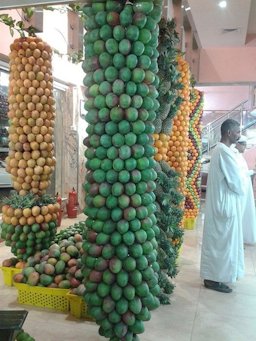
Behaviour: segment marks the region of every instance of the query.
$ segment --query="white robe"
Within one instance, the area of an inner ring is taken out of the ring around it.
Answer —
[[[248,169],[247,163],[242,154],[235,148],[235,151],[238,163],[244,177],[244,184],[245,188],[244,192],[245,192],[242,198],[242,219],[243,235],[244,243],[248,244],[252,244],[256,243],[256,218],[255,203],[252,185],[251,176],[254,172]]]
[[[203,234],[200,272],[201,278],[226,283],[234,282],[244,275],[244,255],[242,226],[241,203],[241,197],[243,194],[243,178],[237,163],[236,157],[233,151],[223,143],[218,143],[212,155],[209,170],[207,184],[205,217]]]

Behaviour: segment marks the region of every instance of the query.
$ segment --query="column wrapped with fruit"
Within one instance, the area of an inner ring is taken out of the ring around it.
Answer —
[[[157,243],[155,237],[159,230],[156,225],[154,196],[156,173],[153,169],[154,163],[153,157],[154,153],[153,141],[151,135],[154,131],[153,121],[158,106],[156,86],[159,82],[156,76],[157,66],[158,23],[161,17],[162,1],[92,1],[92,4],[84,7],[84,12],[87,16],[85,27],[87,31],[84,38],[85,48],[85,60],[83,67],[86,74],[84,83],[87,87],[86,115],[88,137],[83,141],[86,146],[86,166],[88,170],[85,183],[87,226],[86,239],[83,245],[85,252],[83,259],[86,290],[85,298],[90,313],[100,327],[99,333],[112,341],[119,340],[138,340],[137,334],[144,332],[144,321],[150,320],[150,311],[160,306],[157,296],[160,290],[158,283]]]
[[[182,56],[178,56],[178,70],[181,72],[180,81],[184,87],[180,91],[180,97],[184,100],[179,106],[179,110],[177,110],[176,115],[173,120],[173,125],[169,143],[168,162],[172,169],[173,168],[178,172],[180,176],[180,180],[179,187],[181,193],[185,196],[186,194],[186,181],[188,162],[187,163],[188,140],[189,119],[190,109],[190,71],[189,66]],[[183,206],[184,208],[184,201]]]
[[[187,193],[186,191],[185,210],[185,227],[193,227],[195,223],[195,220],[198,214],[200,205],[200,181],[201,159],[202,148],[201,137],[201,120],[203,112],[203,93],[198,90],[194,88],[191,91],[191,108],[189,124],[189,135],[188,158],[188,171],[186,183]]]
[[[51,59],[52,51],[49,45],[37,37],[29,37],[16,38],[10,47],[10,76],[8,100],[9,104],[9,154],[6,159],[7,171],[12,175],[13,186],[17,193],[5,200],[3,208],[3,216],[2,237],[6,240],[6,244],[11,246],[13,253],[19,258],[25,260],[36,251],[49,246],[51,240],[54,236],[56,228],[56,220],[59,207],[54,199],[44,193],[50,184],[50,177],[54,169],[55,164],[53,139],[55,114],[54,110],[53,85]]]

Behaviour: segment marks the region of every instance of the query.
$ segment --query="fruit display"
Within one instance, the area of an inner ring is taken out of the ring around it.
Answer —
[[[157,162],[155,168],[157,173],[156,188],[154,192],[156,196],[157,211],[156,212],[157,222],[160,232],[156,237],[158,244],[158,262],[160,267],[159,274],[159,284],[161,291],[159,297],[161,304],[170,304],[170,294],[173,292],[174,286],[170,279],[175,277],[177,273],[177,260],[180,247],[182,243],[183,230],[180,227],[183,216],[183,210],[179,207],[183,201],[183,196],[178,192],[179,176],[165,161],[168,161],[169,144],[173,117],[175,116],[179,106],[182,101],[179,91],[183,86],[180,81],[181,74],[177,66],[177,61],[178,51],[176,46],[179,41],[175,26],[174,20],[168,21],[162,18],[160,22],[159,46],[158,47],[159,55],[158,60],[159,70],[158,74],[159,78],[159,87],[158,85],[160,107],[157,112],[156,118],[153,122],[155,126],[155,132],[153,136],[156,153],[154,157]]]
[[[69,226],[69,227],[59,231],[56,235],[53,241],[53,243],[57,243],[57,244],[64,239],[70,239],[68,238],[73,237],[77,234],[81,234],[82,235],[85,231],[85,222],[74,223],[76,224]]]
[[[10,61],[9,92],[8,97],[9,107],[8,116],[10,124],[9,129],[9,154],[6,159],[7,166],[6,169],[12,176],[13,186],[21,196],[31,192],[37,194],[44,194],[50,183],[50,177],[53,171],[55,163],[53,137],[55,114],[53,92],[53,84],[51,58],[52,51],[49,45],[37,37],[22,37],[14,40],[10,47],[11,51],[9,55]]]
[[[201,133],[201,122],[203,111],[203,93],[198,90],[194,88],[191,91],[191,109],[189,123],[189,134],[188,157],[188,171],[186,183],[187,192],[186,190],[185,211],[185,218],[195,219],[198,215],[200,204],[200,181],[201,159],[202,150]],[[186,227],[186,221],[185,224]]]
[[[159,276],[159,283],[161,290],[159,297],[161,304],[170,304],[169,295],[173,292],[174,286],[169,280],[167,276],[174,278],[177,274],[177,261],[179,250],[182,243],[184,230],[180,227],[180,223],[183,217],[183,211],[180,207],[180,204],[183,200],[183,196],[177,191],[179,180],[179,178],[176,172],[164,161],[160,161],[159,163],[156,163],[155,169],[157,173],[156,188],[155,190],[157,209],[156,213],[157,223],[161,233],[157,236],[158,246],[158,255],[157,259],[160,267]]]
[[[180,105],[175,117],[174,116],[172,131],[169,142],[168,162],[170,166],[176,170],[180,175],[180,181],[179,188],[181,193],[185,196],[186,194],[186,180],[188,164],[187,158],[188,144],[188,131],[189,125],[190,103],[190,74],[189,65],[180,55],[178,58],[178,68],[181,74],[180,81],[183,85],[183,87],[180,91],[180,95],[183,101]]]
[[[159,106],[157,99],[158,93],[156,89],[159,79],[157,75],[158,69],[157,63],[158,25],[161,15],[162,1],[137,1],[116,1],[94,2],[83,9],[87,16],[85,27],[87,32],[84,37],[85,49],[85,60],[82,66],[86,74],[84,81],[86,88],[87,100],[85,104],[88,136],[84,139],[87,172],[85,185],[86,199],[85,213],[88,217],[86,221],[87,230],[84,243],[83,272],[86,288],[85,298],[89,313],[100,327],[99,333],[112,341],[119,340],[139,340],[137,335],[144,332],[144,321],[150,320],[150,310],[157,308],[160,304],[157,296],[161,290],[158,284],[157,242],[155,237],[159,232],[154,213],[156,208],[154,194],[156,174],[154,170],[154,150],[151,135],[154,131],[153,121],[156,116],[155,112]]]
[[[20,260],[27,260],[27,258],[35,253],[35,252],[49,247],[56,234],[56,226],[57,213],[59,209],[59,204],[55,202],[57,201],[48,195],[44,195],[40,197],[36,196],[32,193],[22,196],[21,196],[16,193],[11,196],[3,200],[2,215],[3,222],[1,225],[1,238],[5,240],[5,245],[10,246],[13,254]]]
[[[82,283],[83,277],[81,269],[81,255],[83,254],[82,243],[82,237],[80,234],[76,234],[68,239],[64,239],[59,242],[59,244],[53,243],[49,248],[37,252],[28,258],[26,264],[21,273],[14,275],[14,281],[18,283],[24,283],[33,286],[40,286],[54,288],[60,288],[67,289],[72,288],[76,289],[76,293],[80,293],[81,296],[84,292],[84,286]]]

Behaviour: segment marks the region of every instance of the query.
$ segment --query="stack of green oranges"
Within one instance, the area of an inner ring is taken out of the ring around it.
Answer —
[[[85,57],[83,68],[86,74],[84,81],[87,99],[85,104],[88,136],[84,140],[87,172],[85,185],[86,203],[85,213],[88,217],[86,221],[87,230],[83,247],[85,252],[83,259],[86,290],[85,298],[90,313],[100,326],[99,333],[112,341],[120,340],[131,341],[139,340],[137,334],[144,332],[144,321],[150,320],[150,311],[160,306],[157,296],[161,290],[158,284],[157,242],[155,237],[159,232],[154,213],[156,209],[154,195],[156,174],[153,168],[155,162],[153,158],[155,152],[151,135],[154,131],[153,121],[159,108],[157,87],[159,82],[157,75],[158,69],[157,61],[158,55],[157,47],[159,30],[158,25],[161,16],[162,0],[128,1],[108,1],[95,1],[84,7],[84,12],[87,16],[85,27],[87,32],[84,37]]]

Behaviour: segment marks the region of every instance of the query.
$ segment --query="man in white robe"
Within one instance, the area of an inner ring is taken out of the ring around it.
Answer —
[[[241,171],[242,171],[244,178],[244,195],[242,198],[242,216],[243,238],[245,244],[256,244],[256,220],[255,203],[252,184],[251,176],[256,172],[253,170],[249,170],[248,166],[243,154],[246,148],[247,142],[247,138],[242,135],[236,144],[234,150],[236,154],[238,163]]]
[[[242,227],[241,204],[241,197],[243,194],[243,179],[235,155],[230,146],[240,138],[240,130],[239,123],[231,119],[224,121],[221,127],[221,140],[215,148],[212,154],[209,170],[207,184],[205,218],[202,245],[200,274],[204,281],[205,287],[220,292],[229,293],[233,291],[226,283],[234,282],[244,274],[244,256]]]

